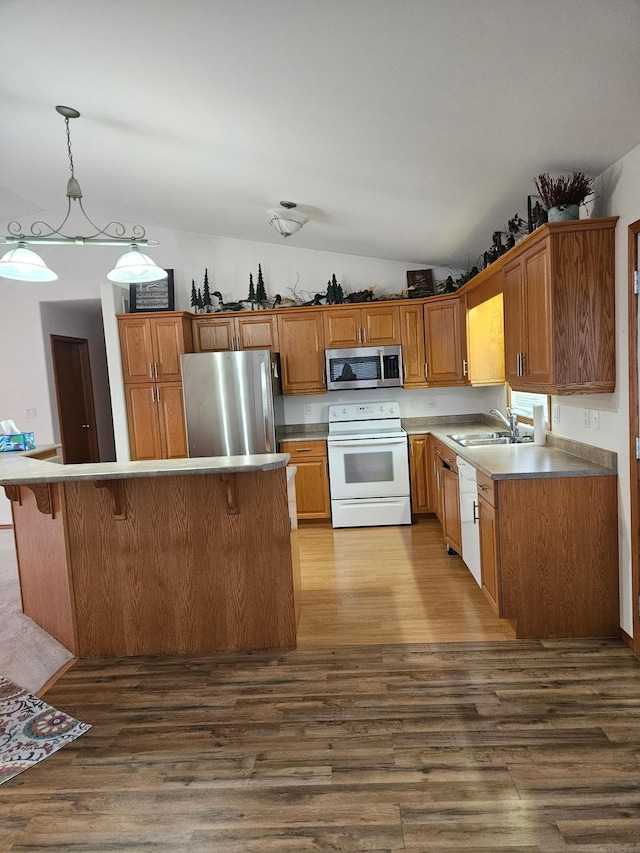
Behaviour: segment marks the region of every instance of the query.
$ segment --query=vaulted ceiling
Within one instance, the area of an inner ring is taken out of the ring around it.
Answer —
[[[152,238],[154,225],[268,242],[282,242],[267,220],[266,209],[285,199],[295,201],[311,221],[287,242],[294,246],[467,268],[490,245],[492,232],[504,228],[515,212],[526,218],[527,195],[535,193],[533,178],[543,171],[563,173],[577,168],[595,176],[640,143],[640,3],[635,0],[140,0],[2,0],[0,94],[0,221],[22,218],[27,224],[42,210],[64,211],[68,163],[63,119],[53,110],[56,104],[72,105],[82,113],[71,125],[75,166],[89,214],[103,222],[113,218],[144,224]]]

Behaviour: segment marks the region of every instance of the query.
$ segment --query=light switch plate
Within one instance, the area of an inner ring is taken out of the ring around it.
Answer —
[[[599,416],[600,414],[599,410],[590,410],[591,422],[591,428],[595,430],[600,430],[600,420]]]
[[[552,406],[552,419],[555,423],[560,421],[560,405],[556,404]]]
[[[585,428],[590,428],[590,410],[588,409],[584,409],[582,410],[583,414],[583,424]]]

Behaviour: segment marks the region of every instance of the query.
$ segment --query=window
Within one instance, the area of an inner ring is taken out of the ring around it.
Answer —
[[[551,398],[547,395],[513,390],[508,387],[508,405],[521,421],[533,423],[533,405],[542,405],[544,408],[544,413],[546,429],[551,429],[550,422],[550,418]]]

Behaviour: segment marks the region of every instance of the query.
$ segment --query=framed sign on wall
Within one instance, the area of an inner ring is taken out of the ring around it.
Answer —
[[[173,269],[166,270],[168,275],[167,279],[153,282],[130,283],[129,312],[173,311],[175,309],[174,282]]]

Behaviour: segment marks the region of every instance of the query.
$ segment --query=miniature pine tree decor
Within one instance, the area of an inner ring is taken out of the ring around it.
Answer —
[[[210,313],[212,302],[208,279],[208,270],[205,268],[204,281],[202,300],[204,309],[206,313]]]
[[[200,288],[198,288],[197,295],[197,307],[199,311],[202,311],[204,306],[202,293],[201,292]]]
[[[256,292],[256,301],[262,306],[266,303],[267,299],[264,281],[260,264],[259,263],[258,275],[257,279]]]
[[[195,285],[195,281],[196,280],[192,279],[191,298],[190,304],[193,309],[197,309],[198,304],[197,301],[197,294]]]
[[[253,277],[250,272],[249,281],[249,285],[248,300],[251,304],[251,309],[254,310],[256,299],[256,291],[254,286]]]

